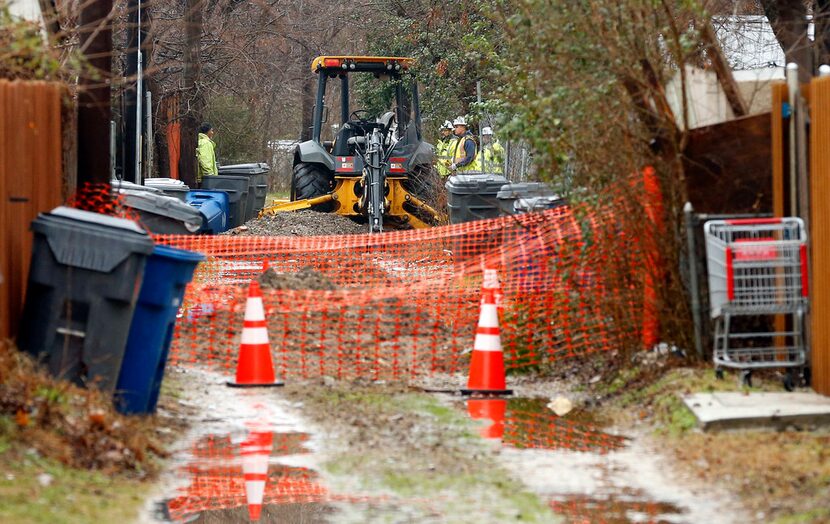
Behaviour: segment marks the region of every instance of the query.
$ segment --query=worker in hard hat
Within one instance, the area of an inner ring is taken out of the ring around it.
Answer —
[[[452,152],[454,151],[456,139],[453,135],[453,125],[449,120],[445,120],[440,129],[440,137],[436,145],[436,169],[441,177],[447,177],[450,173],[449,167],[452,162]]]
[[[450,165],[450,171],[455,172],[459,172],[472,171],[476,170],[476,160],[477,146],[464,116],[459,116],[453,122],[454,134],[456,138],[456,142],[453,149],[452,162]]]
[[[505,150],[495,137],[492,128],[488,126],[483,128],[481,132],[482,138],[481,151],[479,152],[477,161],[478,167],[482,172],[497,174],[503,174],[504,168]]]

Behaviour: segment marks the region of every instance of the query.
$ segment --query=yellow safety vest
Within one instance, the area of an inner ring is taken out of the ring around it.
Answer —
[[[504,166],[504,149],[500,143],[494,141],[488,146],[484,146],[477,156],[478,168],[489,173],[502,174]]]
[[[470,140],[475,144],[472,138],[466,135],[463,135],[457,139],[454,151],[454,155],[453,162],[456,164],[466,158],[465,146],[467,141]],[[458,167],[457,172],[474,171],[478,171],[477,153],[475,153],[472,162],[465,166]]]
[[[452,161],[452,151],[457,138],[451,137],[445,140],[439,140],[436,146],[436,169],[441,177],[445,177],[449,176],[450,172],[449,166]]]

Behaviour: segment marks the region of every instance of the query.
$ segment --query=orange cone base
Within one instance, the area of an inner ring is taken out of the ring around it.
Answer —
[[[269,387],[280,387],[285,385],[283,382],[279,381],[268,383],[238,383],[229,381],[225,384],[230,387],[243,388]]]

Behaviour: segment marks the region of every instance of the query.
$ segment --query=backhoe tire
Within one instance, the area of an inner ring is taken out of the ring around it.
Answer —
[[[318,164],[306,163],[299,163],[294,166],[293,170],[291,186],[291,200],[295,201],[308,199],[326,195],[332,191],[332,179],[328,171]],[[316,205],[311,208],[318,211],[331,211],[333,206],[331,202]]]

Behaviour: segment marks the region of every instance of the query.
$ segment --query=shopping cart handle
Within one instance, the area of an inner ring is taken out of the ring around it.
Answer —
[[[780,218],[746,218],[744,219],[733,219],[725,220],[724,222],[731,225],[757,225],[780,224],[783,220]]]

